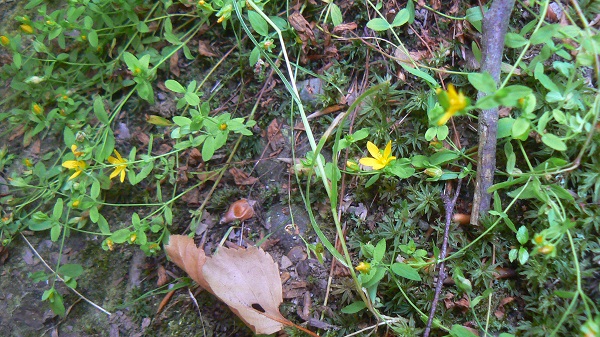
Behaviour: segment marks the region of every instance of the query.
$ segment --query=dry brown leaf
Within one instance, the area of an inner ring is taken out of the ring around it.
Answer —
[[[276,151],[284,147],[285,143],[285,140],[281,132],[282,124],[277,121],[277,119],[273,119],[273,121],[269,125],[267,129],[267,137],[272,150]]]
[[[181,76],[180,75],[179,60],[179,55],[178,53],[174,53],[170,58],[170,72],[177,77]]]
[[[207,40],[199,40],[198,43],[198,48],[199,54],[204,56],[211,57],[216,57],[219,56],[215,53],[210,45],[210,42]]]
[[[256,184],[259,180],[258,178],[250,176],[246,173],[238,168],[232,167],[229,171],[229,172],[234,178],[235,184],[239,186],[242,185],[252,185]]]
[[[182,269],[196,282],[206,290],[210,291],[210,288],[202,273],[202,268],[207,259],[203,249],[197,248],[193,240],[193,239],[187,236],[177,235],[170,235],[169,244],[165,246],[165,250],[170,259],[178,266]]]
[[[338,34],[342,34],[345,32],[354,30],[357,28],[357,24],[354,22],[350,22],[352,23],[347,23],[341,24],[333,28],[333,34],[340,35]]]
[[[246,249],[231,249],[222,247],[211,257],[207,257],[202,249],[195,246],[193,239],[187,236],[171,235],[169,244],[165,246],[165,250],[172,261],[185,271],[195,281],[222,301],[257,334],[271,334],[281,330],[285,325],[293,326],[314,336],[318,336],[312,332],[289,321],[282,316],[278,309],[283,300],[281,284],[278,267],[270,255],[261,249],[251,246]]]
[[[258,248],[251,246],[246,249],[230,249],[221,247],[217,253],[207,260],[203,268],[206,280],[211,286],[213,294],[230,306],[233,312],[239,317],[257,334],[271,334],[281,330],[287,321],[280,313],[278,309],[283,300],[278,266],[269,254]]]

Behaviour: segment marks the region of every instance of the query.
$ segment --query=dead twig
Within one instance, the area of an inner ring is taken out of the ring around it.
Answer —
[[[452,221],[452,217],[457,199],[461,189],[462,179],[458,179],[457,186],[454,195],[451,200],[449,195],[444,192],[441,196],[444,205],[445,215],[445,225],[442,245],[440,251],[439,262],[437,266],[438,270],[438,275],[433,302],[431,308],[427,324],[424,333],[424,337],[428,337],[431,331],[432,324],[443,283],[443,280],[446,278],[445,265],[444,259],[446,258],[449,234],[450,225]]]
[[[487,110],[483,110],[479,117],[479,125],[478,129],[479,137],[478,165],[471,218],[471,224],[478,224],[479,216],[487,213],[490,207],[491,195],[487,191],[493,182],[496,160],[497,128],[498,118],[498,107]],[[498,84],[505,37],[507,31],[509,20],[515,0],[497,0],[492,3],[490,10],[484,15],[483,22],[482,53],[483,59],[481,71],[489,73]],[[479,92],[478,98],[485,96],[484,92]]]

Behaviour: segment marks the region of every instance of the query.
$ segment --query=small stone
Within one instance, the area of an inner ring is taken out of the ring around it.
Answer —
[[[280,269],[286,269],[293,265],[292,261],[286,256],[282,256],[280,265]]]
[[[307,255],[304,251],[303,247],[299,246],[295,246],[288,252],[287,256],[292,263],[298,263],[298,262],[306,259]]]

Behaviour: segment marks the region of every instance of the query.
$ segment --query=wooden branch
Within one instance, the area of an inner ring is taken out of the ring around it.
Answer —
[[[444,204],[445,216],[445,225],[442,245],[440,248],[440,254],[438,258],[441,262],[437,263],[438,273],[434,296],[431,307],[427,324],[423,336],[428,337],[430,334],[439,298],[441,293],[443,282],[447,275],[445,271],[445,262],[442,260],[446,259],[450,227],[455,206],[458,197],[460,193],[462,183],[462,179],[458,179],[457,186],[452,199],[447,193],[443,193],[441,197]]]
[[[479,117],[479,127],[478,131],[479,137],[478,162],[477,173],[471,218],[471,224],[478,225],[480,215],[486,215],[490,208],[491,196],[487,191],[493,183],[496,161],[497,128],[498,118],[498,108],[483,110]],[[498,84],[499,80],[504,43],[510,17],[515,0],[494,0],[490,9],[484,16],[483,20],[482,55],[483,59],[481,71],[489,73]],[[479,91],[478,98],[482,98],[485,94]]]

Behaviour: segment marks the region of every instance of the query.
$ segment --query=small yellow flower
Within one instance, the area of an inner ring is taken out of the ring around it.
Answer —
[[[4,46],[8,46],[10,42],[10,39],[7,37],[3,35],[1,36],[0,37],[0,44],[2,44]]]
[[[225,20],[225,16],[221,16],[217,21],[217,23],[220,23],[224,21]]]
[[[87,36],[85,35],[81,35],[81,39],[84,41],[88,40],[87,39]]]
[[[77,145],[73,144],[72,146],[71,144],[71,150],[75,157],[78,158],[85,154],[84,153],[84,152],[76,150],[78,149]]]
[[[141,74],[142,72],[141,68],[137,67],[135,67],[133,71],[133,75],[136,76]]]
[[[553,253],[555,249],[555,246],[552,244],[548,244],[538,248],[538,252],[542,254],[548,255]]]
[[[32,107],[32,109],[34,113],[34,114],[39,115],[43,112],[43,110],[41,106],[39,104],[35,103],[34,103]]]
[[[534,236],[533,240],[536,245],[541,245],[545,240],[544,236],[543,235],[539,233]]]
[[[360,164],[371,167],[375,170],[379,170],[385,167],[392,161],[396,159],[396,157],[391,155],[391,141],[388,142],[383,152],[383,154],[376,145],[369,141],[367,143],[367,148],[372,157],[366,157],[359,160]]]
[[[73,208],[77,208],[80,204],[80,201],[78,200],[74,200],[76,201],[73,201],[71,205]]]
[[[110,175],[110,180],[118,175],[120,175],[120,180],[123,184],[125,178],[127,165],[127,160],[123,159],[117,150],[114,150],[114,155],[115,153],[116,157],[110,156],[108,158],[109,163],[116,165],[115,169],[114,170]]]
[[[198,5],[202,6],[205,5],[205,1],[204,0],[200,0],[199,2],[198,0]]]
[[[227,129],[227,125],[226,123],[222,123],[221,125],[220,123],[219,129],[223,131]]]
[[[25,166],[29,167],[29,168],[33,166],[33,165],[32,161],[28,158],[27,157],[24,161]]]
[[[86,167],[86,165],[85,161],[79,160],[70,160],[62,163],[62,166],[69,169],[73,169],[76,171],[70,176],[69,180],[71,180],[75,178],[81,174]]]
[[[446,124],[449,119],[457,113],[466,108],[469,104],[468,98],[466,98],[462,92],[457,92],[453,85],[449,83],[447,92],[445,92],[438,88],[437,91],[438,97],[440,104],[445,110],[445,112],[442,117],[438,120],[437,125],[440,126]]]
[[[113,251],[114,247],[114,243],[112,239],[109,238],[105,240],[106,245],[110,251]]]
[[[133,244],[137,239],[137,234],[135,233],[131,233],[131,234],[129,238],[130,243]]]
[[[32,26],[28,24],[24,24],[20,25],[21,30],[27,34],[33,34],[34,30]]]
[[[365,262],[361,262],[354,268],[358,271],[363,274],[364,274],[368,273],[371,269],[371,265],[369,263]]]

